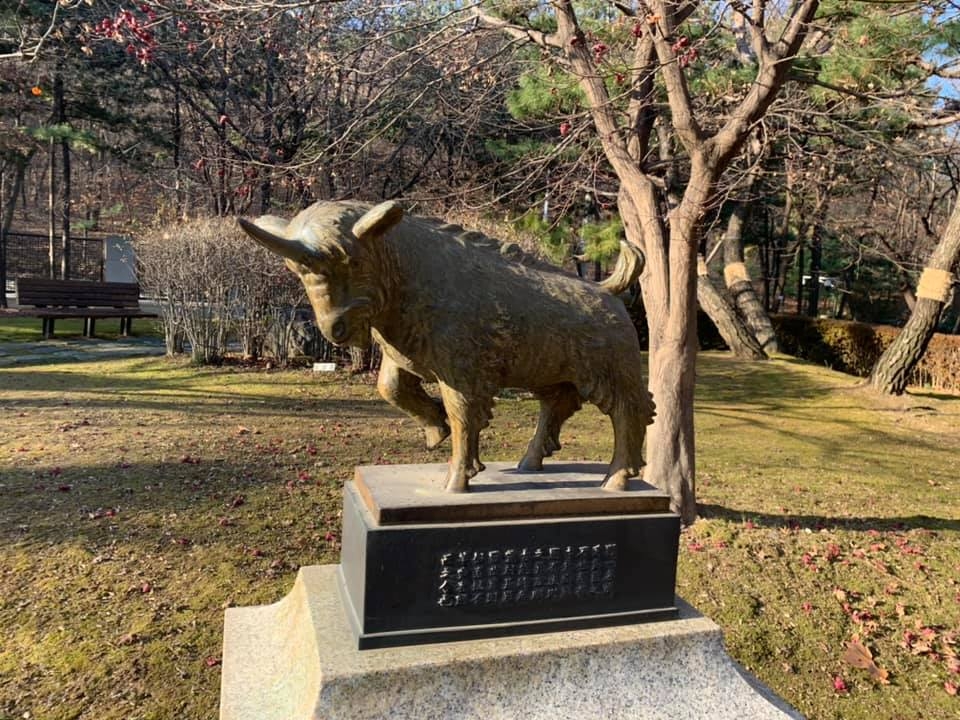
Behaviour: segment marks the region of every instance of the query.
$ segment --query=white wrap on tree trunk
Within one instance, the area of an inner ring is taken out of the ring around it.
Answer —
[[[929,267],[925,267],[921,275],[918,285],[916,295],[919,298],[924,298],[934,300],[942,304],[947,302],[950,296],[950,293],[953,282],[953,275],[948,271]]]
[[[730,287],[739,282],[749,282],[750,278],[745,263],[741,262],[732,262],[724,266],[724,278],[726,286]]]

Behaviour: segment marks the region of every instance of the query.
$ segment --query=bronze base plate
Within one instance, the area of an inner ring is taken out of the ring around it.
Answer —
[[[447,467],[439,464],[407,465],[358,466],[355,473],[356,487],[366,507],[378,525],[453,523],[552,518],[576,516],[635,515],[669,512],[669,495],[639,479],[631,480],[629,489],[621,492],[604,490],[600,487],[607,469],[607,464],[584,462],[547,464],[540,472],[521,472],[510,462],[490,462],[485,470],[470,480],[470,493],[449,493],[444,491]]]

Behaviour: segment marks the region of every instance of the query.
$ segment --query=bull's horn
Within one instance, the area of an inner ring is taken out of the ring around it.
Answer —
[[[403,210],[401,205],[395,201],[387,201],[374,206],[355,223],[352,228],[353,235],[359,239],[368,234],[383,234],[400,221],[403,215]]]
[[[299,241],[283,238],[252,222],[243,218],[238,218],[238,222],[243,230],[261,245],[283,257],[303,265],[309,265],[311,259],[316,259],[316,254],[308,247]]]
[[[617,262],[610,276],[600,284],[601,289],[612,294],[619,294],[623,292],[640,277],[645,265],[645,258],[639,248],[621,239],[620,244],[620,254]]]

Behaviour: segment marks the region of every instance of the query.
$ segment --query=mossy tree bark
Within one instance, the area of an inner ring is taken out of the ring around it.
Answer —
[[[935,331],[948,294],[948,288],[945,279],[960,259],[960,202],[956,202],[954,208],[943,235],[931,255],[926,267],[932,275],[942,280],[938,287],[924,288],[922,279],[917,292],[916,304],[910,317],[901,332],[879,358],[869,378],[870,385],[879,393],[900,395],[904,392],[911,372],[922,357]]]

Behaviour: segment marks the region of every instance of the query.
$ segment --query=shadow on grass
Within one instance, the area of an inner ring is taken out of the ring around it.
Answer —
[[[781,364],[776,362],[762,362],[748,363],[718,356],[705,356],[697,363],[697,406],[703,403],[746,404],[768,410],[782,410],[801,400],[809,400],[830,395],[842,386],[819,380],[806,373],[785,372]],[[850,377],[851,386],[857,378]]]
[[[756,526],[769,529],[840,529],[850,531],[902,531],[918,529],[938,531],[960,532],[960,519],[931,517],[926,515],[907,515],[892,517],[834,517],[825,515],[760,513],[752,511],[736,509],[714,504],[698,504],[699,516],[704,519],[718,519],[733,523],[751,522]]]
[[[88,393],[94,396],[71,397],[68,403],[84,410],[106,409],[173,411],[196,415],[239,414],[254,416],[279,412],[305,412],[344,413],[344,417],[361,417],[378,418],[397,417],[399,413],[371,391],[371,397],[334,397],[341,385],[357,383],[349,378],[315,378],[304,372],[287,371],[264,378],[257,371],[239,371],[227,374],[222,371],[199,369],[189,378],[178,372],[165,376],[157,373],[156,361],[146,361],[116,374],[101,374],[60,370],[38,370],[6,376],[0,370],[0,387],[4,388],[5,401],[11,408],[19,411],[57,407],[66,404],[63,397],[49,396],[50,393]],[[251,383],[260,386],[250,393],[243,385],[244,375],[248,372]],[[309,389],[311,393],[297,396],[296,389]],[[224,379],[221,387],[211,387],[220,377]],[[30,393],[46,393],[48,397],[33,397]],[[326,390],[333,397],[322,397]]]
[[[284,452],[264,453],[263,459],[254,464],[249,454],[229,459],[209,459],[185,455],[183,460],[82,466],[49,472],[0,471],[0,483],[5,503],[0,508],[0,541],[5,547],[13,543],[42,544],[79,543],[100,546],[121,538],[137,538],[157,552],[179,537],[188,537],[191,544],[213,544],[236,532],[235,525],[252,535],[247,540],[253,543],[261,531],[283,538],[288,532],[276,533],[281,524],[308,526],[324,517],[335,523],[341,506],[342,483],[352,475],[337,465],[320,472],[305,460],[286,460]],[[357,463],[373,463],[373,455],[357,457]]]

